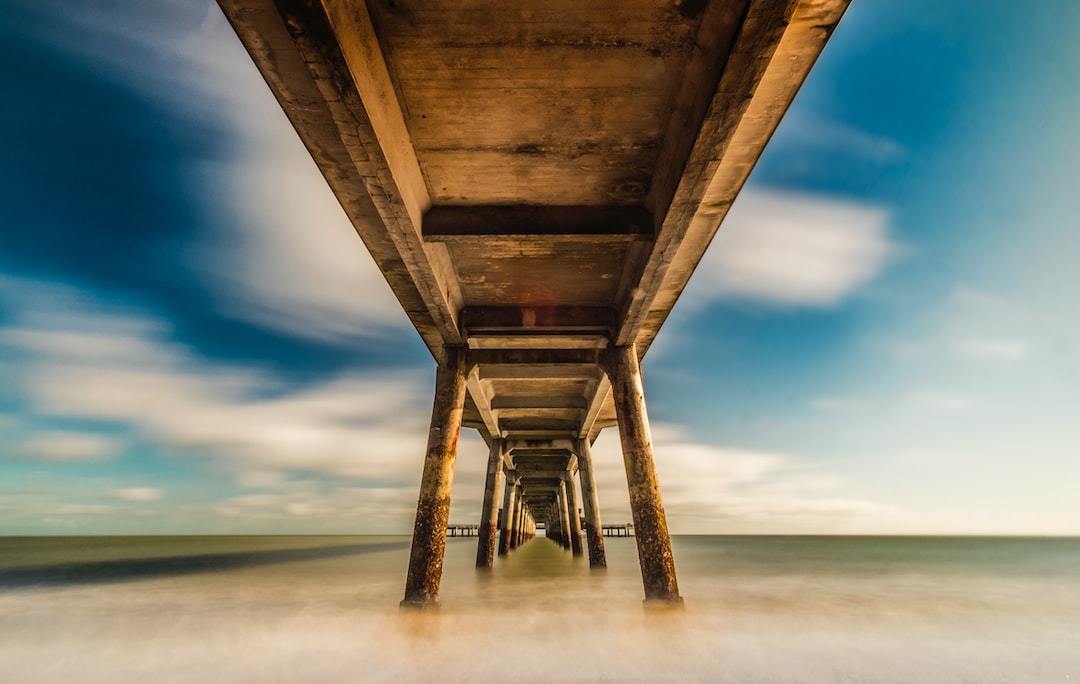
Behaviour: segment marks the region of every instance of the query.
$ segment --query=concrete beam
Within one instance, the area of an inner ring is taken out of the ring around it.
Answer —
[[[663,144],[655,178],[645,202],[658,221],[656,239],[643,254],[641,268],[629,269],[620,290],[621,311],[615,345],[635,344],[639,354],[643,356],[680,295],[765,146],[848,5],[849,0],[820,0],[811,3],[794,0],[750,0],[728,55],[709,49],[696,51]],[[708,3],[698,42],[724,42],[729,18],[719,15],[732,11],[729,3]],[[702,83],[707,83],[709,72],[720,74],[709,97],[702,98]]]
[[[463,334],[468,335],[497,332],[508,333],[527,331],[534,334],[542,334],[555,332],[610,331],[614,330],[617,312],[607,307],[565,306],[468,306],[461,311],[460,320]]]
[[[492,410],[507,409],[578,409],[583,410],[589,408],[584,397],[553,395],[503,395],[494,397],[490,400]]]
[[[533,359],[533,363],[500,364],[480,365],[479,372],[482,380],[531,380],[556,378],[561,379],[595,380],[603,374],[598,365],[582,364],[565,364],[555,367],[546,364]],[[497,354],[487,358],[493,361],[501,359]]]
[[[474,366],[467,376],[466,384],[469,394],[488,433],[493,438],[501,438],[502,436],[499,425],[498,416],[491,406],[491,398],[481,381],[478,368]]]
[[[585,366],[598,368],[600,359],[601,350],[557,350],[468,350],[468,363],[483,366],[512,366],[519,365],[539,367],[543,370],[541,376],[565,377],[562,371],[562,367]],[[491,377],[482,368],[481,378]]]
[[[422,235],[429,242],[510,240],[516,243],[533,239],[550,241],[553,236],[561,240],[608,241],[615,237],[630,240],[651,240],[654,230],[653,216],[641,206],[534,206],[509,205],[475,206],[434,206],[423,216]]]
[[[580,435],[594,441],[603,426],[597,424],[602,411],[609,401],[611,387],[609,379],[605,373],[601,378],[588,401],[586,413],[579,431]]]

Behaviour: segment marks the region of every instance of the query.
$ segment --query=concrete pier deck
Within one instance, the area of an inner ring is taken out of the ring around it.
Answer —
[[[439,367],[439,387],[466,387],[460,407],[451,389],[437,396],[414,540],[415,558],[405,596],[436,604],[458,427],[476,428],[489,445],[500,440],[501,473],[488,472],[480,565],[490,564],[496,545],[490,512],[504,508],[498,539],[500,555],[534,534],[537,522],[581,553],[576,502],[588,505],[595,533],[600,517],[593,493],[574,489],[582,452],[604,428],[619,425],[647,601],[680,603],[659,486],[655,476],[639,362],[647,352],[767,142],[847,6],[847,0],[640,0],[483,2],[445,0],[218,0]],[[588,550],[597,563],[603,558],[602,536],[594,534]]]

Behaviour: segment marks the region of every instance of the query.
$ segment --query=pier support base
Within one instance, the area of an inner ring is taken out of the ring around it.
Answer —
[[[497,498],[502,485],[503,462],[503,441],[497,438],[492,440],[489,455],[478,537],[478,544],[476,562],[477,568],[491,568],[494,560],[498,521],[498,507]]]
[[[436,374],[435,396],[416,514],[405,594],[401,607],[407,609],[437,609],[444,557],[453,475],[466,391],[464,348],[446,346]]]
[[[626,471],[631,509],[647,607],[653,608],[681,606],[669,535],[654,460],[640,368],[635,346],[631,345],[611,348],[606,357],[606,370],[610,377]]]
[[[582,493],[582,505],[585,517],[585,529],[590,567],[606,567],[606,557],[599,506],[592,464],[591,452],[588,439],[581,439],[578,444],[577,455],[580,481]]]

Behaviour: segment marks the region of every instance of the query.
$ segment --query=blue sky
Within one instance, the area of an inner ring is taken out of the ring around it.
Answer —
[[[1069,0],[1034,3],[855,0],[643,365],[669,524],[676,533],[935,533],[1080,534],[1080,320],[1074,299],[1080,288],[1080,192],[1079,5]],[[0,534],[266,532],[404,533],[410,529],[430,404],[433,363],[216,6],[199,0],[152,3],[106,0],[77,4],[13,0],[0,21],[0,77],[6,96],[0,120]],[[607,521],[629,520],[617,435],[608,430],[595,445],[602,510]],[[486,451],[477,435],[463,437],[451,518],[466,521],[477,517]]]

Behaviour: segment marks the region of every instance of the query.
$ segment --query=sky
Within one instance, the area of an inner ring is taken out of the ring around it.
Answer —
[[[971,534],[1080,535],[1080,267],[1080,41],[1080,5],[1072,0],[856,0],[836,31],[643,364],[657,465],[670,529],[675,534]],[[0,534],[406,533],[411,530],[434,384],[433,362],[218,7],[204,0],[86,0],[7,0],[0,26],[0,369]],[[477,434],[462,431],[450,521],[473,522],[479,515],[487,450]],[[606,430],[593,448],[603,520],[630,521],[617,432]]]

